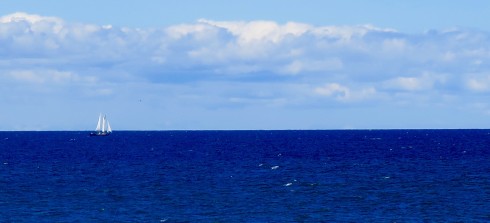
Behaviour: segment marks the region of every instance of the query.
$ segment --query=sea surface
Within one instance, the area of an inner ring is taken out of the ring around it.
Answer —
[[[0,222],[490,222],[490,130],[353,130],[289,131],[116,131],[107,137],[90,137],[88,132],[0,132]]]

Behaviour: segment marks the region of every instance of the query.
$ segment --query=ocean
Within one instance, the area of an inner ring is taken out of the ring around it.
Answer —
[[[89,132],[0,132],[0,222],[490,222],[490,130],[322,130],[300,131],[286,130],[282,131],[116,131],[106,137],[89,137]]]

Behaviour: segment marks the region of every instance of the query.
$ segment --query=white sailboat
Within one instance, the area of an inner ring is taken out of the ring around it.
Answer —
[[[105,115],[100,114],[95,132],[90,133],[90,136],[106,136],[110,135],[111,132],[112,134],[112,128],[111,130],[110,124],[108,120]]]

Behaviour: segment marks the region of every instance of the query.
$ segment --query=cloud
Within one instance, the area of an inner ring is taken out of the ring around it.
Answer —
[[[196,72],[221,75],[229,73],[234,74],[258,75],[265,73],[280,75],[297,75],[322,74],[331,78],[342,76],[353,81],[388,81],[405,83],[405,88],[409,87],[410,76],[421,76],[425,72],[444,72],[450,68],[458,69],[465,68],[477,69],[487,66],[486,62],[490,54],[486,40],[488,34],[469,30],[432,31],[421,34],[404,34],[392,29],[380,28],[371,25],[353,26],[317,26],[292,22],[281,24],[271,21],[215,21],[202,19],[193,24],[176,25],[161,29],[136,29],[103,25],[69,23],[57,18],[19,13],[0,17],[0,42],[2,46],[1,57],[12,66],[20,66],[21,61],[38,59],[34,65],[50,67],[68,63],[67,67],[83,66],[87,68],[113,68],[134,72],[143,68],[143,72],[132,74],[141,78],[155,78],[155,72],[161,75],[175,71]]]
[[[263,21],[241,22],[220,22],[202,19],[197,22],[204,24],[220,28],[226,30],[230,33],[237,38],[237,42],[242,45],[251,44],[255,42],[263,42],[278,43],[289,37],[296,37],[301,36],[307,32],[312,28],[310,25],[298,23],[290,22],[284,25],[280,25],[274,22],[270,21]]]
[[[47,22],[61,23],[63,22],[61,19],[54,17],[38,16],[40,15],[29,14],[21,12],[17,12],[12,14],[1,17],[0,18],[0,23],[10,23],[23,22],[27,22],[32,24],[36,23]]]
[[[370,98],[375,97],[376,93],[376,89],[374,87],[370,87],[356,90],[356,91],[351,90],[351,88],[341,85],[337,83],[328,83],[323,86],[315,88],[314,92],[319,95],[333,98],[339,101],[345,102],[369,99]]]
[[[474,74],[469,74],[468,77],[465,82],[467,88],[472,91],[479,92],[486,92],[490,91],[490,73],[478,73]]]
[[[65,84],[71,82],[77,82],[94,83],[97,79],[96,77],[86,76],[82,77],[78,75],[71,72],[66,72],[54,70],[14,70],[7,73],[6,75],[8,79],[20,82],[30,83],[37,84]]]
[[[404,106],[431,102],[444,103],[449,107],[482,92],[490,91],[490,33],[483,31],[458,28],[445,30],[432,30],[422,33],[405,33],[389,28],[382,28],[371,25],[345,26],[323,26],[294,22],[281,24],[273,21],[217,21],[201,19],[193,23],[181,24],[157,28],[132,28],[67,22],[60,18],[22,13],[0,16],[0,78],[12,94],[24,94],[19,90],[25,86],[34,87],[59,86],[57,93],[63,94],[62,86],[82,95],[130,95],[139,92],[146,97],[205,107],[263,106],[286,107],[323,103],[328,100],[365,106],[377,106],[381,103],[392,104],[404,101]],[[194,95],[199,97],[184,97],[179,101],[172,101],[180,95]],[[123,86],[139,86],[132,90]],[[144,88],[159,90],[144,92]],[[480,103],[479,99],[473,99],[471,103]],[[257,95],[249,92],[262,92]]]
[[[343,68],[343,64],[341,60],[337,58],[327,58],[329,59],[319,60],[295,60],[285,66],[280,70],[279,69],[278,73],[293,74],[299,74],[305,72],[310,72],[333,71],[337,71],[342,69]]]
[[[275,75],[323,76],[324,81],[375,82],[379,84],[391,83],[405,90],[424,88],[421,83],[431,82],[424,73],[447,73],[450,78],[458,73],[474,73],[487,68],[490,52],[487,33],[469,30],[430,31],[422,34],[405,34],[392,29],[380,28],[371,25],[351,26],[318,26],[292,22],[281,24],[271,21],[215,21],[202,19],[192,24],[181,24],[159,29],[141,29],[77,23],[68,23],[58,18],[20,13],[0,17],[0,53],[1,63],[8,67],[17,69],[27,66],[35,66],[50,69],[61,67],[74,70],[87,69],[107,69],[124,71],[132,77],[153,80],[172,72],[201,73],[205,79],[212,75],[221,76],[231,74],[258,76],[265,73]]]
[[[429,90],[433,90],[436,84],[443,87],[446,81],[446,76],[442,74],[427,73],[427,72],[418,76],[406,77],[396,77],[385,82],[384,81],[384,86],[389,89],[399,90],[406,91],[416,91]]]

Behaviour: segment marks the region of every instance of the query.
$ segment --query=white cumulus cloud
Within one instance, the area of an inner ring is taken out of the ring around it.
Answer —
[[[60,18],[22,13],[0,16],[0,79],[7,95],[24,94],[20,88],[50,85],[65,86],[73,92],[72,96],[80,96],[92,91],[94,95],[110,95],[115,97],[125,91],[130,96],[144,88],[159,89],[150,92],[152,98],[172,101],[185,89],[186,95],[198,95],[200,101],[185,97],[175,103],[194,104],[205,107],[220,106],[226,107],[227,103],[258,106],[269,103],[275,106],[309,106],[332,99],[362,106],[378,106],[380,102],[394,104],[402,98],[405,105],[436,103],[441,106],[452,103],[464,103],[470,98],[471,103],[487,103],[479,97],[471,97],[490,90],[490,32],[460,28],[444,30],[431,30],[421,33],[404,33],[393,29],[368,25],[347,26],[315,25],[295,22],[281,23],[273,21],[217,21],[201,19],[193,23],[181,24],[157,28],[134,28],[67,22]],[[258,96],[252,92],[266,92],[266,96]],[[127,86],[139,86],[132,90]],[[9,101],[7,97],[0,100]]]

